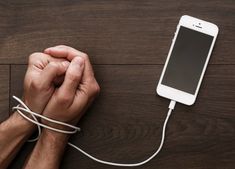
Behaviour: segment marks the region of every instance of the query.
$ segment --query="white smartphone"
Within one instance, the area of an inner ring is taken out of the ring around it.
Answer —
[[[166,60],[156,91],[161,96],[187,105],[191,105],[195,102],[207,65],[218,34],[218,28],[215,24],[199,19],[186,15],[181,17],[178,25]]]

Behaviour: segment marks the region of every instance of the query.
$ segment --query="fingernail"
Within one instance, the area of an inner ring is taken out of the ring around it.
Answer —
[[[75,57],[73,60],[73,62],[77,65],[81,67],[84,65],[84,62],[82,58],[80,57]]]
[[[44,50],[45,53],[49,53],[50,52],[50,48],[48,48]]]

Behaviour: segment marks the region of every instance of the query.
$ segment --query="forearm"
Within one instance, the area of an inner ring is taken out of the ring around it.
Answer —
[[[17,113],[13,113],[10,117],[10,118],[0,124],[0,168],[2,169],[7,168],[7,167],[26,140],[27,140],[34,130],[35,126],[30,123],[22,117]]]
[[[24,166],[24,169],[46,169],[44,168],[51,169],[55,169],[59,168],[60,162],[67,144],[68,140],[69,137],[67,135],[58,133],[45,129],[43,129],[42,133],[34,149]]]

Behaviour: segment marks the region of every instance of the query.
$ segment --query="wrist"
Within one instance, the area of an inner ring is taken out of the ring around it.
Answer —
[[[19,129],[20,130],[25,133],[30,133],[30,134],[36,129],[36,125],[32,123],[23,117],[17,112],[14,112],[11,117],[11,119],[12,123],[16,124]]]
[[[10,117],[9,119],[0,124],[1,133],[6,133],[8,139],[15,138],[13,139],[19,138],[21,140],[27,139],[32,134],[36,127],[18,114],[17,112],[14,112]]]
[[[44,128],[42,131],[42,133],[40,139],[41,139],[47,142],[48,144],[48,142],[55,145],[66,145],[70,136],[69,135],[57,132],[47,129]]]
[[[42,169],[46,168],[49,169],[59,168],[59,165],[66,147],[68,140],[69,136],[49,130],[44,128],[37,143],[32,152],[29,159],[27,161],[24,168],[27,169],[35,168]]]
[[[22,110],[17,110],[17,108],[16,108],[14,113],[12,113],[12,117],[16,119],[18,123],[19,122],[22,126],[23,125],[26,130],[34,130],[36,127],[36,125],[27,119],[25,118],[28,118],[33,120],[38,117],[36,115],[35,118],[29,113],[25,112]],[[27,107],[32,111],[28,103],[24,98],[24,95],[21,101],[21,99],[14,96],[12,97],[17,100],[20,103],[15,107],[23,108],[27,109]],[[26,107],[24,105],[25,103]],[[22,116],[21,114],[22,112]],[[19,111],[21,112],[18,112]]]

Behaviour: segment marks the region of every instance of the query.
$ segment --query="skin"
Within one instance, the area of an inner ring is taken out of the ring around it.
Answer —
[[[47,117],[75,125],[80,119],[88,107],[100,91],[99,85],[96,80],[87,54],[81,52],[68,46],[61,45],[46,49],[43,53],[34,53],[29,58],[29,62],[28,69],[25,76],[23,100],[30,109]],[[44,128],[40,137],[34,149],[27,159],[23,168],[28,169],[54,169],[59,168],[60,162],[69,138],[69,135],[58,133]],[[14,113],[11,117],[2,123],[0,125],[0,168],[6,168],[19,150],[22,145],[37,127],[24,119],[18,113]],[[66,129],[60,126],[56,126],[45,121],[40,121],[56,128]]]

